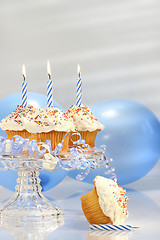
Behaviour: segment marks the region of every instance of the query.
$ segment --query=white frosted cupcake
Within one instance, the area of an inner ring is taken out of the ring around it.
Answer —
[[[75,125],[75,130],[79,132],[81,134],[81,138],[85,140],[86,143],[90,145],[91,149],[92,148],[95,146],[95,142],[96,136],[98,131],[100,131],[104,129],[104,126],[95,118],[93,114],[87,106],[83,106],[79,107],[75,105],[72,105],[69,109],[66,114],[69,118],[73,119],[73,121]],[[79,136],[74,135],[72,138],[73,141],[77,141],[79,138]],[[70,141],[70,145],[72,145],[72,141]]]
[[[105,178],[101,176],[96,176],[95,180],[94,181],[94,185],[95,187],[90,192],[85,195],[81,197],[81,202],[83,211],[87,219],[90,224],[105,224],[109,223],[117,225],[122,224],[128,216],[127,206],[127,202],[129,198],[124,194],[127,192],[114,181],[110,179]]]
[[[19,135],[23,137],[24,138],[28,138],[34,134],[38,136],[39,140],[43,142],[47,139],[51,140],[52,151],[53,150],[54,150],[58,143],[60,143],[67,132],[71,130],[75,130],[73,122],[73,120],[68,118],[64,113],[64,112],[57,108],[53,107],[48,107],[41,109],[37,109],[31,106],[25,108],[21,106],[18,106],[16,110],[12,112],[9,116],[3,119],[0,124],[1,129],[5,131],[6,132],[9,139],[15,135]],[[63,143],[63,147],[62,151],[68,151],[68,143],[70,135],[71,134],[68,134],[65,139]]]
[[[18,105],[16,109],[10,114],[5,118],[1,120],[0,124],[0,128],[6,132],[9,139],[15,135],[19,135],[22,136],[22,133],[24,138],[28,136],[25,136],[26,131],[25,126],[25,119],[26,119],[28,115],[33,115],[37,109],[32,106],[24,107],[20,105]]]

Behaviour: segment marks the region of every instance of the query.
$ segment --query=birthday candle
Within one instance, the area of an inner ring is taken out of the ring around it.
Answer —
[[[79,108],[81,106],[82,98],[82,86],[81,75],[81,71],[79,63],[77,67],[78,76],[77,81],[76,96],[76,104]]]
[[[22,75],[23,79],[22,86],[22,106],[25,107],[27,106],[27,89],[26,76],[26,72],[24,64],[23,63],[22,70]]]
[[[135,229],[139,227],[134,227],[130,225],[120,225],[104,224],[95,225],[97,224],[91,224],[90,226],[90,230],[101,230],[105,231],[103,230],[112,231],[120,231],[118,230],[123,231],[127,231],[125,230],[132,231],[130,230]]]
[[[47,63],[47,68],[49,81],[48,79],[47,84],[47,106],[50,107],[51,107],[53,102],[52,87],[51,72],[50,64],[48,60]]]

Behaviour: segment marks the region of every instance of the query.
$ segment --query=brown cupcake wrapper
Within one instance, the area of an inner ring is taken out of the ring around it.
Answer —
[[[105,224],[109,223],[113,224],[110,218],[104,214],[99,204],[97,192],[95,186],[92,190],[85,195],[81,197],[81,201],[82,209],[87,220],[90,224]]]
[[[91,132],[89,131],[78,131],[76,132],[80,133],[81,137],[81,139],[84,139],[86,144],[88,144],[92,149],[95,145],[95,141],[97,133],[99,130],[96,130]],[[72,135],[70,140],[69,141],[69,147],[72,147],[73,143],[72,141],[74,141],[74,142],[79,140],[80,137],[79,136],[75,134],[76,135]]]
[[[18,135],[24,138],[30,138],[30,136],[32,140],[34,139],[38,141],[36,142],[45,142],[46,139],[51,140],[51,146],[53,151],[57,145],[62,142],[63,137],[65,136],[66,132],[53,131],[49,132],[35,133],[37,134],[29,133],[29,132],[25,130],[19,131],[11,131],[7,130],[5,131],[8,137],[8,139],[11,139],[13,136]],[[67,152],[68,150],[68,144],[71,133],[68,133],[63,142],[63,150],[62,148],[61,152]]]

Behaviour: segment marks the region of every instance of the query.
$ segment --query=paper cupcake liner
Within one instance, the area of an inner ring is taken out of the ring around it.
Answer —
[[[99,204],[98,197],[96,190],[96,188],[93,189],[85,195],[81,197],[81,203],[83,212],[87,219],[90,224],[104,224],[111,223],[112,225],[112,222],[109,217],[106,216],[103,212]]]
[[[7,130],[5,131],[8,137],[8,139],[11,139],[13,136],[18,135],[24,138],[28,138],[32,135],[34,135],[30,133],[25,130],[17,131],[10,130],[12,131],[8,130]]]
[[[77,131],[80,133],[81,137],[81,139],[84,139],[86,144],[90,144],[89,145],[92,149],[95,145],[95,141],[97,133],[99,130],[96,130],[91,132],[89,131]],[[69,146],[72,147],[73,143],[72,141],[78,141],[80,137],[78,135],[74,135],[72,136],[71,137],[71,138],[69,142]]]
[[[53,151],[58,144],[59,143],[61,143],[64,136],[65,136],[66,132],[54,131],[53,129],[53,131],[46,133],[45,132],[39,133],[37,134],[43,143],[44,142],[45,142],[46,139],[51,140],[51,145]],[[68,133],[65,138],[63,142],[63,150],[62,148],[61,152],[67,152],[68,150],[68,144],[70,136],[70,133]]]
[[[45,142],[46,139],[51,140],[51,146],[53,151],[57,145],[62,142],[63,137],[65,136],[66,132],[54,131],[54,130],[50,132],[44,133],[46,132],[38,133],[29,133],[29,132],[25,130],[19,131],[12,131],[6,130],[6,133],[8,137],[8,139],[11,139],[13,136],[18,135],[19,135],[24,138],[30,138],[30,136],[32,140],[34,139],[38,141],[36,142],[41,142],[39,141]],[[63,150],[62,148],[61,152],[67,152],[68,150],[68,144],[70,136],[70,133],[68,133],[63,142]]]

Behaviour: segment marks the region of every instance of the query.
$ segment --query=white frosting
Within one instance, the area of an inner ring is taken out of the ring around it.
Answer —
[[[57,108],[53,107],[47,107],[35,112],[33,115],[33,120],[31,119],[27,119],[26,117],[25,122],[26,130],[31,133],[38,133],[45,132],[49,132],[53,130],[58,131],[62,131],[66,132],[70,130],[75,130],[74,124],[72,119],[69,119],[64,113],[64,112]]]
[[[88,131],[103,130],[104,128],[104,126],[99,122],[98,121],[94,116],[92,112],[90,111],[89,107],[85,106],[79,107],[75,105],[72,105],[69,109],[67,113],[66,113],[69,117],[73,119],[75,125],[75,129],[78,131]]]
[[[25,129],[26,130],[31,133],[34,133],[49,132],[53,130],[60,131],[64,131],[66,132],[70,130],[75,130],[73,119],[69,118],[64,113],[64,112],[57,108],[53,107],[48,107],[41,109],[34,108],[31,106],[25,108],[21,106],[17,106],[19,107],[8,116],[2,120],[0,124],[0,128],[3,130],[7,130],[20,131]]]
[[[0,128],[5,131],[6,130],[8,130],[21,131],[25,129],[25,118],[31,114],[32,114],[37,110],[32,106],[26,107],[26,108],[21,106],[17,106],[17,108],[9,115],[5,118],[1,120],[0,124]]]
[[[105,215],[108,216],[115,225],[123,224],[124,220],[128,217],[128,213],[126,203],[128,199],[129,198],[125,196],[125,192],[126,192],[123,188],[119,187],[119,185],[114,181],[110,179],[105,178],[101,176],[96,176],[95,180],[94,180],[97,193],[97,194],[99,198],[99,203],[102,210]]]

